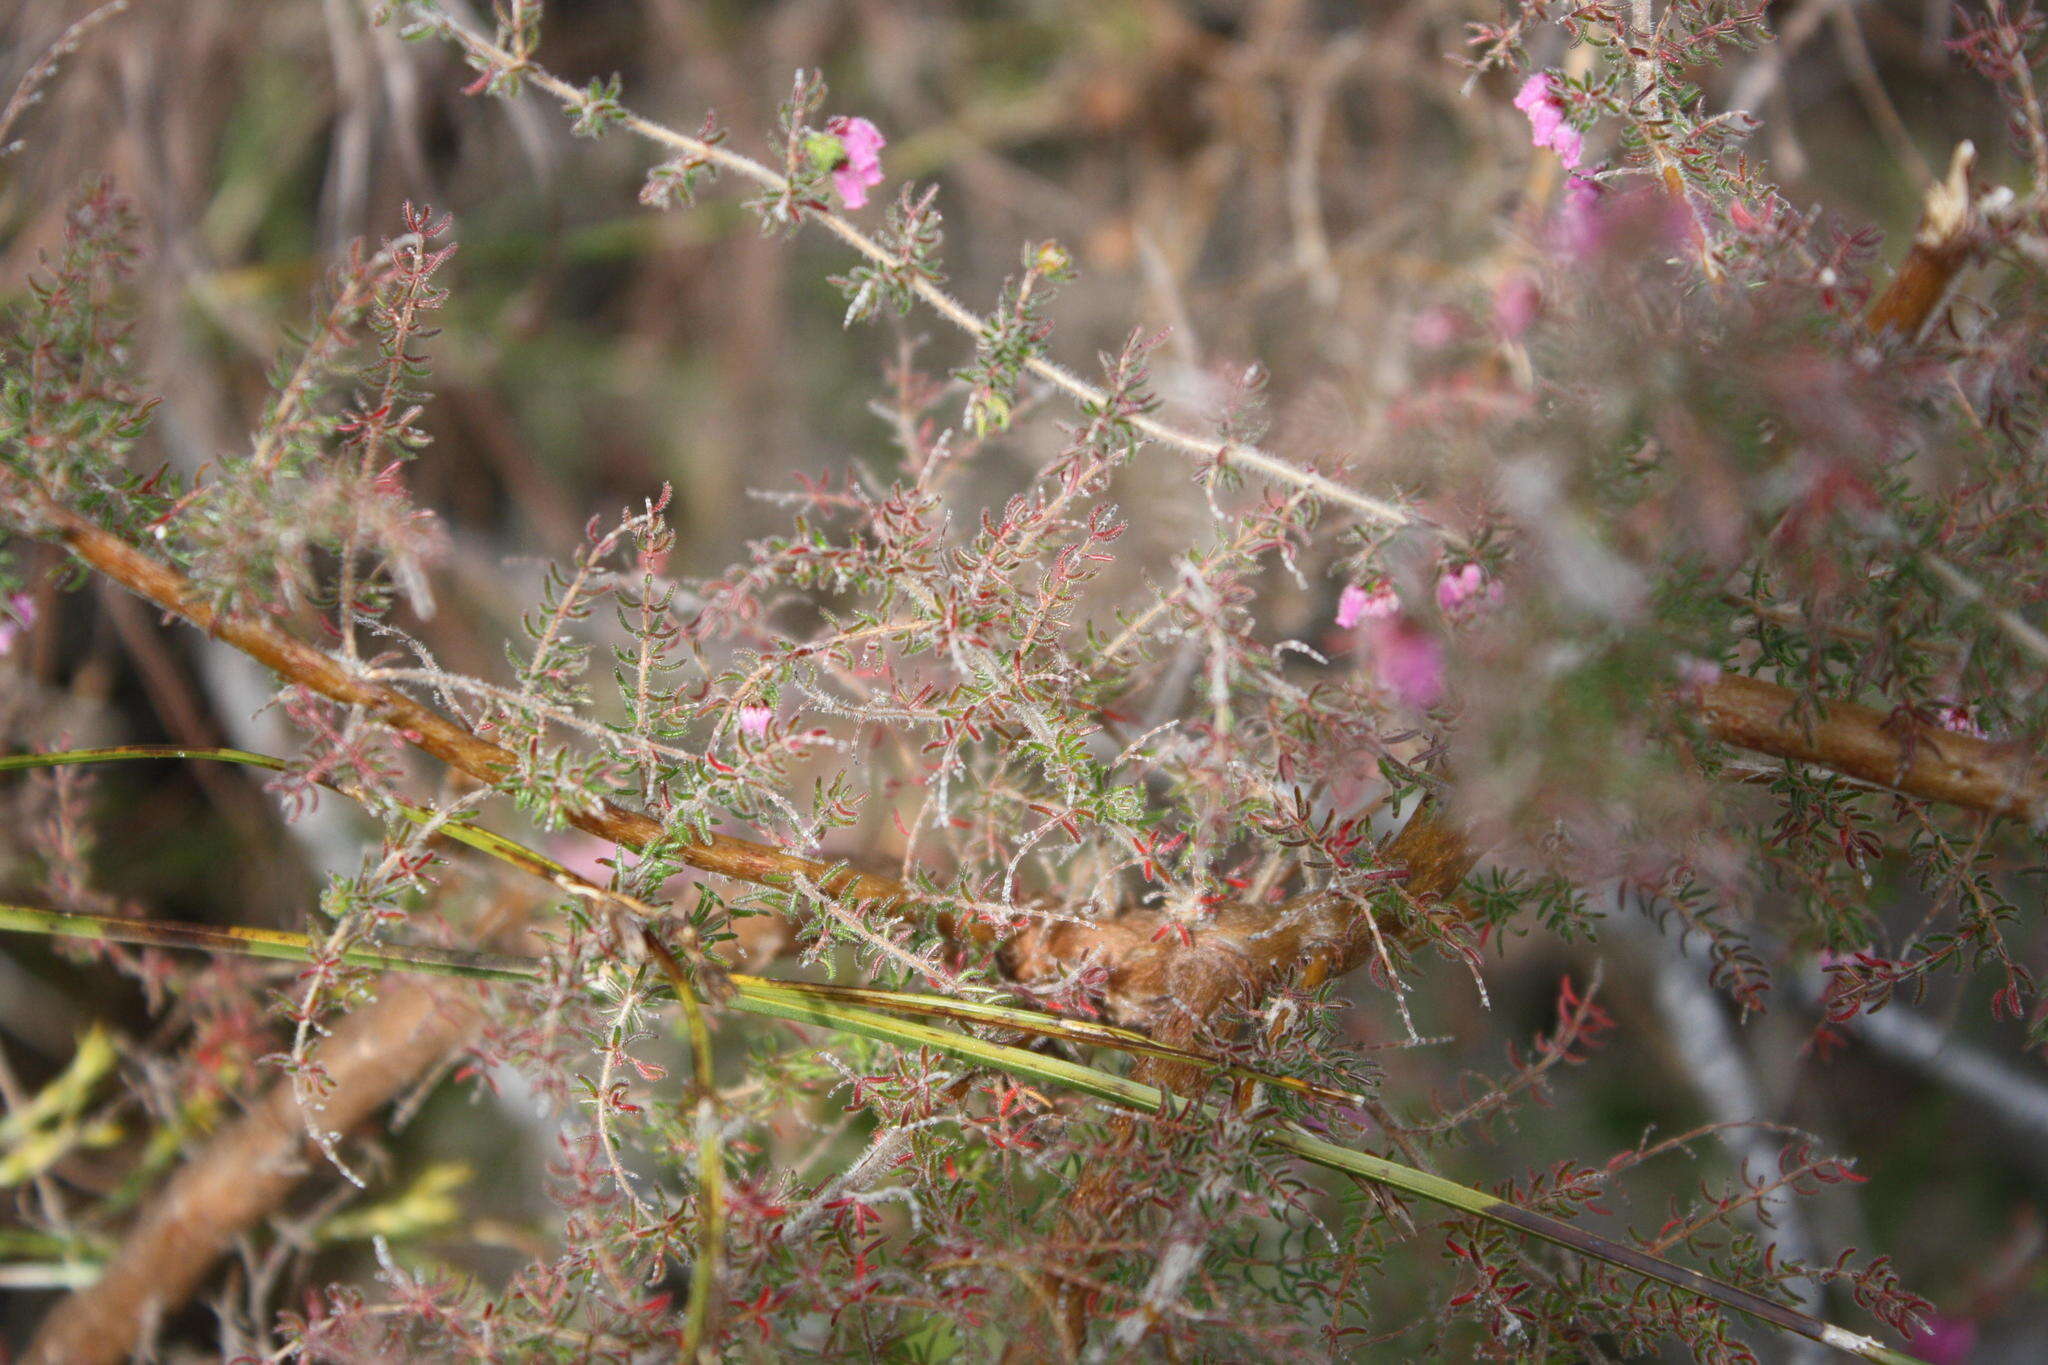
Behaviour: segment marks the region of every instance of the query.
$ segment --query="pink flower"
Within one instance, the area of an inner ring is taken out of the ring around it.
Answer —
[[[744,706],[739,709],[739,726],[743,734],[753,737],[759,737],[765,734],[774,714],[773,708],[765,706]]]
[[[25,592],[16,592],[8,596],[5,604],[6,612],[0,614],[0,657],[10,652],[19,638],[33,626],[37,618],[37,614],[34,597]]]
[[[1384,619],[1392,617],[1398,609],[1398,599],[1390,586],[1383,584],[1370,592],[1357,585],[1347,585],[1340,596],[1335,622],[1340,629],[1350,629],[1366,618]]]
[[[870,121],[860,117],[835,116],[827,123],[827,131],[839,140],[844,149],[845,159],[832,170],[835,188],[847,209],[860,209],[866,205],[868,189],[881,183],[884,177],[878,154],[886,144],[885,136]]]
[[[1911,1339],[1910,1345],[1915,1355],[1932,1365],[1962,1365],[1971,1359],[1978,1345],[1979,1331],[1977,1324],[1970,1319],[1935,1313],[1928,1316]]]
[[[613,868],[606,863],[619,857],[617,847],[612,841],[585,834],[578,833],[555,838],[549,842],[549,850],[554,859],[570,871],[601,886],[609,883]]]
[[[1981,739],[1989,738],[1987,734],[1976,722],[1970,709],[1963,704],[1943,699],[1935,704],[1935,719],[1944,730]]]
[[[1470,604],[1481,603],[1491,604],[1500,601],[1501,591],[1499,583],[1489,579],[1482,568],[1476,563],[1467,563],[1458,569],[1441,575],[1437,584],[1436,594],[1439,608],[1447,614],[1458,611]]]
[[[1431,351],[1441,350],[1456,341],[1463,329],[1463,320],[1457,310],[1447,307],[1437,307],[1426,310],[1415,317],[1410,324],[1411,339],[1418,348]]]
[[[1547,75],[1538,72],[1527,80],[1513,101],[1514,107],[1526,113],[1531,125],[1532,145],[1553,149],[1566,169],[1575,169],[1582,163],[1583,136],[1566,121],[1564,105],[1554,91]]]
[[[1721,676],[1721,669],[1712,662],[1690,654],[1681,653],[1674,659],[1680,686],[1690,692],[1698,692],[1718,682]]]
[[[1441,644],[1433,635],[1405,617],[1397,616],[1375,621],[1367,634],[1367,646],[1377,681],[1404,704],[1418,709],[1428,707],[1442,696],[1444,681],[1444,662]]]
[[[1526,272],[1516,271],[1505,276],[1496,287],[1493,299],[1493,326],[1502,338],[1512,339],[1521,335],[1535,320],[1541,305],[1541,294],[1537,282]]]
[[[1557,221],[1558,244],[1569,254],[1582,258],[1593,256],[1604,246],[1612,225],[1610,207],[1606,202],[1606,189],[1586,176],[1572,174],[1568,179]]]
[[[1645,186],[1619,193],[1579,172],[1570,173],[1552,229],[1553,244],[1565,256],[1585,261],[1629,240],[1631,257],[1642,247],[1661,249],[1664,245],[1697,240],[1697,228],[1684,201]]]

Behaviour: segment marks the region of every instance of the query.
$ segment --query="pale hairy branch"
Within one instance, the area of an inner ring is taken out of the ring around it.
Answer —
[[[1419,528],[1454,540],[1450,533],[1408,509],[1347,486],[1313,470],[1302,468],[1255,445],[1200,436],[1143,414],[1133,414],[1129,424],[1148,437],[1204,461],[1214,461],[1298,487],[1327,502],[1345,507],[1369,520],[1390,526]],[[778,193],[789,189],[786,178],[756,160],[628,111],[624,113],[619,126],[650,142],[701,159]],[[548,71],[503,49],[444,14],[437,21],[449,35],[480,60],[519,76],[570,108],[582,104],[583,94]],[[928,279],[917,277],[908,282],[914,294],[937,314],[971,336],[983,335],[985,321]],[[1109,395],[1059,364],[1036,355],[1025,362],[1029,371],[1085,404],[1107,405]],[[894,265],[894,256],[848,219],[824,209],[812,209],[810,216],[847,244],[877,264]]]

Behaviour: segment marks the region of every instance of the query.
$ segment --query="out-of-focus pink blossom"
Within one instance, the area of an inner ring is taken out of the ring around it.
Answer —
[[[1935,704],[1935,719],[1944,730],[1981,739],[1988,738],[1987,734],[1975,720],[1970,708],[1961,703],[1943,699]]]
[[[1588,177],[1575,174],[1568,178],[1557,222],[1557,234],[1560,246],[1569,254],[1582,258],[1596,254],[1605,241],[1608,232],[1606,194],[1603,187]]]
[[[1686,202],[1652,187],[1640,187],[1619,193],[1579,172],[1569,174],[1551,234],[1554,247],[1563,256],[1585,260],[1619,249],[1632,257],[1646,249],[1655,250],[1698,239],[1698,227]]]
[[[1909,1343],[1913,1354],[1930,1365],[1965,1365],[1973,1356],[1979,1340],[1979,1328],[1973,1320],[1936,1313],[1928,1315]]]
[[[773,708],[765,706],[744,706],[739,709],[739,727],[743,734],[754,737],[759,737],[765,734],[773,717]]]
[[[1675,661],[1680,686],[1690,691],[1701,690],[1719,681],[1721,674],[1720,668],[1711,662],[1690,654],[1679,654]]]
[[[1496,287],[1493,299],[1493,324],[1496,332],[1503,338],[1512,339],[1521,335],[1532,323],[1537,315],[1541,301],[1540,289],[1534,278],[1526,272],[1514,271],[1503,277]]]
[[[827,123],[827,131],[839,140],[845,150],[845,161],[833,170],[834,186],[847,209],[859,209],[865,206],[869,189],[881,183],[884,177],[878,154],[886,144],[886,139],[875,125],[861,117],[836,116]]]
[[[1498,582],[1490,579],[1477,563],[1467,563],[1459,568],[1444,574],[1438,580],[1436,594],[1439,608],[1447,614],[1456,612],[1471,605],[1497,603],[1501,597],[1501,588]]]
[[[1397,612],[1399,605],[1398,599],[1391,586],[1383,585],[1370,591],[1357,585],[1348,585],[1341,593],[1336,614],[1336,625],[1341,629],[1351,629],[1367,618],[1380,619],[1390,618]]]
[[[1444,658],[1441,644],[1434,635],[1403,616],[1393,616],[1375,621],[1367,632],[1365,646],[1378,682],[1405,705],[1423,709],[1437,702],[1444,690]]]
[[[1515,107],[1523,111],[1530,121],[1532,145],[1553,149],[1566,169],[1575,169],[1581,165],[1583,156],[1583,136],[1567,122],[1565,107],[1555,92],[1547,75],[1538,72],[1527,80],[1513,101]]]
[[[578,832],[559,836],[549,842],[548,851],[555,860],[570,871],[601,886],[608,884],[613,870],[606,861],[618,859],[618,847],[611,841]]]
[[[1440,350],[1456,341],[1463,330],[1463,319],[1455,309],[1440,306],[1428,309],[1416,315],[1410,325],[1410,337],[1418,348],[1431,351]]]
[[[22,635],[36,622],[37,614],[34,597],[25,592],[16,592],[7,597],[4,612],[0,612],[0,657],[8,654]]]

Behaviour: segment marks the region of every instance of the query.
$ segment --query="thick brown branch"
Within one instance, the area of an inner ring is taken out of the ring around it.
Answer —
[[[1174,921],[1159,912],[1133,912],[1100,924],[1052,923],[1024,931],[1004,946],[1002,958],[1006,972],[1021,982],[1043,985],[1094,964],[1108,973],[1102,991],[1116,1018],[1186,1043],[1224,1002],[1234,997],[1256,1001],[1298,967],[1303,984],[1312,986],[1358,968],[1376,951],[1370,924],[1359,905],[1321,896],[1283,906],[1234,907],[1183,940]],[[1376,856],[1384,865],[1405,870],[1403,889],[1410,901],[1423,903],[1452,897],[1478,856],[1457,826],[1432,802],[1422,806]],[[1414,942],[1393,924],[1380,925],[1389,941]]]
[[[1875,709],[1847,702],[1823,703],[1809,725],[1797,714],[1797,693],[1758,679],[1729,675],[1702,689],[1698,711],[1710,734],[1732,746],[1821,767],[1920,798],[2037,823],[2048,816],[2048,773],[2038,757],[2005,745],[1916,723],[1895,721]]]
[[[1355,969],[1371,950],[1358,916],[1339,903],[1309,903],[1278,911],[1270,907],[1234,908],[1183,945],[1177,927],[1156,913],[1136,912],[1099,924],[1057,923],[1025,931],[1005,946],[1005,964],[1019,980],[1045,982],[1091,962],[1109,971],[1108,996],[1120,1020],[1146,1023],[1182,1011],[1204,1018],[1215,1003],[1247,985],[1260,990],[1280,972],[1303,966],[1318,980]],[[2048,812],[2048,787],[2037,759],[1972,737],[1936,731],[1901,732],[1877,711],[1844,702],[1825,707],[1812,727],[1795,720],[1793,692],[1758,680],[1728,676],[1704,689],[1699,712],[1712,735],[1734,746],[1819,765],[1924,798],[2034,820]],[[340,702],[361,707],[419,748],[482,782],[502,781],[515,757],[402,693],[357,677],[339,662],[267,623],[219,613],[179,573],[65,509],[45,506],[39,515],[83,561],[149,600],[242,649],[288,680]],[[845,869],[828,876],[829,865],[750,840],[715,834],[683,854],[697,869],[758,884],[786,885],[798,875],[853,900],[900,907],[915,899],[898,881]],[[1470,867],[1473,855],[1450,822],[1424,812],[1381,852],[1382,862],[1407,869],[1411,896],[1448,897]],[[570,817],[580,829],[633,848],[660,835],[656,821],[610,803]],[[989,933],[977,923],[960,930],[986,942]]]
[[[283,1202],[295,1184],[307,1174],[314,1150],[291,1082],[281,1080],[252,1109],[219,1133],[152,1199],[96,1283],[69,1296],[45,1319],[25,1358],[40,1365],[94,1365],[128,1360],[162,1315],[177,1308],[196,1290],[232,1243]],[[484,1018],[470,990],[450,983],[394,982],[387,982],[377,1002],[345,1017],[313,1055],[333,1083],[324,1105],[310,1120],[331,1131],[349,1131],[475,1035]]]
[[[1121,1020],[1158,1021],[1162,1002],[1203,1003],[1196,1016],[1205,1019],[1216,1003],[1246,982],[1265,983],[1276,973],[1316,957],[1324,974],[1342,974],[1363,959],[1363,948],[1350,936],[1357,919],[1336,906],[1310,905],[1281,914],[1270,908],[1236,910],[1199,934],[1189,950],[1157,915],[1135,914],[1097,925],[1061,924],[1028,932],[1015,942],[1008,959],[1025,981],[1056,976],[1062,963],[1103,962],[1112,971],[1111,999]],[[401,692],[360,678],[338,661],[266,622],[220,612],[180,573],[67,509],[42,502],[36,515],[82,561],[160,607],[241,649],[288,681],[344,704],[357,706],[418,748],[483,783],[501,782],[515,767],[515,756]],[[683,849],[685,860],[700,870],[758,884],[787,885],[798,875],[851,900],[901,907],[914,899],[905,887],[889,878],[844,870],[829,876],[830,866],[761,843],[715,834],[709,841]],[[637,849],[660,835],[660,825],[643,814],[608,803],[570,816],[573,825],[595,835]],[[1405,866],[1411,855],[1434,849],[1422,833],[1438,825],[1413,823],[1384,853]],[[1409,882],[1410,893],[1446,894],[1464,874],[1461,869],[1444,884]],[[986,942],[985,926],[969,924],[962,931]]]
[[[1308,986],[1358,968],[1375,952],[1368,919],[1347,903],[1328,901],[1277,907],[1233,909],[1183,943],[1170,919],[1155,912],[1130,913],[1100,925],[1056,923],[1026,931],[1003,948],[1004,967],[1016,980],[1043,985],[1094,964],[1105,972],[1104,994],[1118,1019],[1184,1041],[1183,1028],[1198,1028],[1229,998],[1259,999],[1296,966]],[[1730,674],[1701,689],[1696,713],[1709,735],[1736,748],[1820,767],[1922,799],[2037,823],[2048,818],[2048,764],[2020,749],[1902,719],[1848,701],[1820,705],[1810,721],[1800,716],[1797,693],[1770,682]],[[1425,806],[1378,855],[1382,864],[1406,871],[1405,890],[1416,900],[1451,898],[1478,856],[1459,827],[1433,806]],[[1393,925],[1381,924],[1389,940],[1403,937]]]

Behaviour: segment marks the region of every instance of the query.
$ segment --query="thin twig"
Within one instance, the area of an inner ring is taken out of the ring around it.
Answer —
[[[40,98],[42,87],[55,75],[58,64],[77,50],[92,29],[127,10],[129,0],[109,0],[72,23],[25,73],[4,108],[0,108],[0,158],[16,149],[6,141],[16,122]]]

